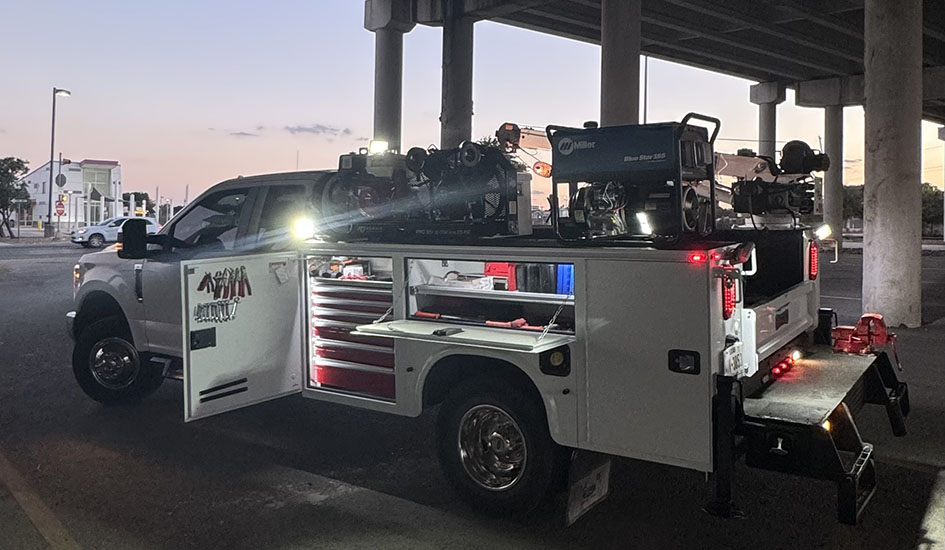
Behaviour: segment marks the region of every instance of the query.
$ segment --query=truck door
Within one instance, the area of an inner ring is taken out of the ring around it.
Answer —
[[[301,281],[298,254],[292,253],[260,254],[186,261],[181,263],[184,391],[185,422],[242,407],[300,391],[303,366]]]
[[[177,357],[183,355],[183,344],[181,338],[181,301],[175,298],[181,294],[180,262],[201,258],[232,256],[238,252],[249,222],[250,206],[258,192],[253,187],[236,187],[210,193],[191,204],[187,210],[173,220],[164,232],[184,242],[187,246],[152,251],[136,276],[140,277],[142,291],[139,298],[145,307],[146,326],[151,352]]]

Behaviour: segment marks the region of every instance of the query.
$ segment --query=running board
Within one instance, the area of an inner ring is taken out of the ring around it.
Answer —
[[[838,518],[841,523],[855,525],[875,491],[876,479],[872,445],[862,440],[853,416],[865,403],[885,405],[894,436],[906,435],[905,419],[909,411],[908,386],[899,380],[886,352],[873,356],[834,354],[828,349],[821,348],[799,361],[791,371],[760,394],[743,402],[744,416],[736,428],[748,466],[836,482],[838,489]]]

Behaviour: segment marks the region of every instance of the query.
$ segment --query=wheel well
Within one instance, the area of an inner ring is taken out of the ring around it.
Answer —
[[[73,325],[73,335],[77,338],[87,326],[94,322],[109,316],[118,316],[127,324],[127,319],[118,302],[110,295],[102,291],[94,291],[84,298],[77,312]]]
[[[518,387],[534,397],[544,407],[540,393],[532,380],[517,366],[507,361],[499,359],[472,355],[450,355],[439,360],[431,367],[424,383],[423,394],[423,404],[424,408],[438,404],[443,401],[450,390],[466,379],[478,377],[494,380],[504,380]]]

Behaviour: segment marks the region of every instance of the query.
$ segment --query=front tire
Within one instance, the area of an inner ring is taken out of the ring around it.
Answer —
[[[143,360],[135,348],[130,331],[123,318],[116,316],[111,316],[92,323],[84,329],[78,337],[73,352],[73,370],[75,378],[84,392],[91,398],[104,404],[135,403],[154,392],[163,381],[163,373],[161,369]]]
[[[92,248],[101,248],[105,241],[103,236],[99,234],[92,234],[88,239],[88,245]]]
[[[462,499],[477,509],[501,515],[525,516],[539,506],[554,489],[563,450],[551,439],[541,399],[501,381],[473,379],[461,384],[448,395],[441,406],[437,422],[437,441],[439,458],[444,474]]]

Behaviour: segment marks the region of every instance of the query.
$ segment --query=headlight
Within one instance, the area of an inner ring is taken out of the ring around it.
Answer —
[[[77,290],[81,283],[82,274],[81,265],[79,264],[75,264],[73,270],[73,277],[74,291]]]
[[[77,234],[84,234],[88,231],[85,229],[79,229],[78,231],[77,229]]]

